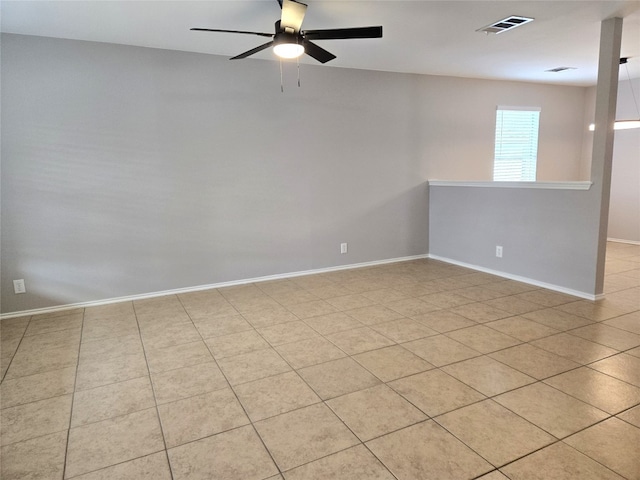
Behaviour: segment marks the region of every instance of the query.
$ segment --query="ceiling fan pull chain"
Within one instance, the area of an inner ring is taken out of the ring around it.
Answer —
[[[279,60],[280,70],[281,89],[281,93],[285,92],[284,91],[283,84],[283,75],[282,64],[282,60]]]
[[[299,88],[301,86],[300,77],[300,66],[299,59],[297,59],[297,83]]]

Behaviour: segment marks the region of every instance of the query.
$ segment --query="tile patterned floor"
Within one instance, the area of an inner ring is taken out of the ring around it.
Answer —
[[[13,319],[1,321],[1,479],[238,479],[242,480],[385,479],[640,479],[640,247],[614,243],[608,245],[606,300],[595,303],[431,260],[415,261]]]

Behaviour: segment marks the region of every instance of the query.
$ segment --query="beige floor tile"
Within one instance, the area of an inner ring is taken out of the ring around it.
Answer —
[[[346,354],[329,341],[321,337],[317,337],[275,347],[278,352],[292,367],[296,369],[321,363],[345,357]]]
[[[506,296],[485,301],[486,304],[493,307],[513,315],[521,315],[528,312],[539,310],[543,307],[539,304],[535,303],[513,296]]]
[[[63,475],[67,442],[67,430],[65,430],[16,443],[5,446],[1,448],[0,477],[6,480],[21,479],[43,480],[48,479],[61,479]]]
[[[209,338],[204,341],[210,349],[213,354],[214,358],[218,359],[232,356],[247,353],[264,348],[269,348],[269,343],[258,333],[254,329],[223,336]]]
[[[3,409],[14,406],[49,398],[73,393],[75,380],[76,371],[75,367],[69,367],[64,369],[51,371],[34,375],[5,380],[0,386],[1,405]]]
[[[424,480],[457,480],[463,478],[473,478],[491,470],[492,466],[452,435],[432,421],[427,421],[378,438],[367,443],[368,447],[399,480],[419,479]]]
[[[604,321],[603,324],[611,326],[627,331],[640,335],[640,312],[635,312],[627,314],[621,316]]]
[[[163,372],[152,374],[151,378],[157,403],[162,404],[221,389],[227,387],[228,383],[217,365],[213,362],[204,363]]]
[[[542,289],[526,292],[515,295],[516,298],[539,304],[545,307],[552,307],[575,301],[576,297],[569,295],[548,290]]]
[[[73,478],[79,480],[112,480],[117,479],[156,480],[171,480],[172,478],[168,462],[166,453],[163,451],[139,458]]]
[[[445,335],[475,350],[485,354],[513,346],[521,343],[520,341],[512,337],[482,325],[478,325],[470,327],[446,333]]]
[[[370,327],[374,330],[392,340],[399,343],[405,342],[439,334],[438,332],[414,320],[405,318],[373,325]]]
[[[306,302],[288,306],[287,308],[300,319],[305,319],[321,315],[332,313],[338,310],[332,305],[323,300],[318,300],[316,301]]]
[[[544,380],[544,382],[570,395],[611,414],[616,414],[640,402],[640,389],[617,379],[586,367],[582,367]]]
[[[478,477],[478,480],[509,480],[509,478],[507,477],[499,471],[498,470],[494,470],[494,471],[480,477]]]
[[[32,318],[25,332],[25,336],[51,333],[63,330],[79,330],[82,328],[83,316],[83,311],[66,315],[62,315],[51,318],[44,318],[40,319]]]
[[[320,299],[315,295],[302,289],[295,287],[299,289],[298,290],[286,292],[274,293],[268,294],[279,303],[283,305],[289,305],[312,301]]]
[[[480,353],[444,335],[439,335],[405,343],[402,346],[434,365],[438,367],[470,358],[481,355]]]
[[[225,358],[218,360],[218,364],[232,386],[256,380],[291,370],[289,366],[278,354],[274,349],[263,349],[248,353]]]
[[[139,336],[139,331],[137,322],[135,316],[131,316],[89,319],[85,318],[82,333],[82,342],[101,340],[109,338],[133,335]]]
[[[462,316],[454,313],[448,310],[439,310],[412,317],[417,321],[430,328],[438,332],[443,333],[458,329],[476,325],[477,323]]]
[[[640,428],[635,427],[614,417],[565,439],[566,443],[626,478],[635,480],[640,479],[640,464],[638,460],[638,445],[640,445]]]
[[[420,297],[420,299],[439,308],[453,309],[460,306],[474,303],[474,301],[465,296],[450,292],[439,292]]]
[[[528,344],[524,344],[490,354],[491,357],[526,374],[539,380],[570,370],[580,365],[570,360]]]
[[[354,359],[382,381],[387,382],[435,368],[431,364],[398,345],[378,349],[366,352],[353,356]]]
[[[539,382],[498,396],[494,400],[527,420],[558,438],[563,438],[606,418],[608,414],[594,407],[572,397],[543,383]]]
[[[627,313],[629,313],[611,306],[606,306],[601,302],[596,302],[585,300],[580,300],[575,302],[559,305],[557,309],[595,321],[602,321]]]
[[[412,296],[399,289],[391,288],[386,288],[382,289],[374,290],[371,291],[363,292],[362,295],[378,303],[382,304],[391,302],[407,298]]]
[[[251,425],[240,428],[209,437],[168,450],[169,458],[174,480],[207,480],[218,478],[229,480],[261,480],[278,473],[277,469]]]
[[[492,396],[535,382],[535,379],[524,374],[487,356],[481,356],[443,367],[442,370],[452,376],[482,393],[488,396]]]
[[[60,348],[77,349],[80,343],[81,329],[75,329],[73,330],[64,330],[28,336],[23,337],[19,347],[20,351],[27,351],[32,354],[37,354],[38,351],[54,348]]]
[[[296,342],[318,336],[317,332],[302,321],[297,321],[293,322],[285,323],[267,327],[259,328],[258,331],[272,346],[274,346]]]
[[[360,308],[376,304],[381,302],[372,299],[360,294],[351,294],[343,296],[330,298],[325,300],[339,311],[351,310],[353,309]]]
[[[30,320],[31,316],[24,316],[26,317],[7,318],[0,320],[0,335],[3,339],[6,338],[21,338],[24,334],[26,330]]]
[[[628,349],[625,353],[636,357],[640,357],[640,347],[636,347],[636,348],[629,350]]]
[[[243,314],[244,318],[255,328],[266,327],[282,323],[285,323],[298,320],[298,317],[282,306],[278,306],[276,307],[250,312]]]
[[[486,303],[479,302],[477,303],[472,303],[456,307],[451,309],[452,312],[479,323],[484,323],[501,319],[512,316],[513,314],[486,304]]]
[[[440,307],[417,298],[409,298],[388,303],[385,306],[394,311],[404,316],[413,317],[427,313],[436,310],[438,310],[442,307]]]
[[[166,446],[170,448],[248,424],[249,420],[231,389],[227,388],[157,406],[161,420]]]
[[[568,333],[599,344],[619,350],[625,350],[636,347],[640,344],[640,335],[634,334],[630,332],[600,323],[572,330]]]
[[[531,344],[537,347],[551,352],[579,363],[586,364],[618,353],[617,351],[608,347],[565,333],[559,333],[559,334],[547,337],[531,342]]]
[[[508,318],[494,321],[485,324],[486,326],[511,336],[525,342],[527,342],[548,336],[558,333],[558,330],[525,318],[520,316],[516,316]]]
[[[502,294],[486,288],[481,285],[474,285],[476,286],[467,287],[457,290],[456,293],[472,300],[478,302],[500,297]]]
[[[425,415],[399,395],[384,384],[373,387],[329,400],[327,404],[363,442],[399,429],[428,419]]]
[[[500,293],[504,296],[516,295],[522,293],[530,291],[537,290],[538,288],[534,286],[515,281],[510,280],[493,282],[486,285],[486,288]]]
[[[321,315],[305,319],[305,323],[322,335],[326,335],[364,326],[361,322],[343,312],[337,312],[325,315]]]
[[[167,347],[186,343],[190,343],[201,340],[200,334],[193,324],[186,323],[182,324],[167,325],[159,328],[148,328],[142,330],[142,339],[146,349],[155,349]]]
[[[598,361],[588,366],[594,369],[634,385],[640,388],[640,358],[623,353]]]
[[[431,370],[422,373],[390,382],[389,386],[431,417],[483,400],[485,396],[440,370]]]
[[[363,445],[358,445],[290,470],[285,473],[286,480],[314,480],[337,479],[362,480],[392,480],[395,478]]]
[[[622,413],[617,416],[618,418],[627,422],[639,428],[640,428],[640,405],[637,406],[626,411]]]
[[[295,372],[287,372],[277,375],[236,386],[234,389],[241,403],[244,407],[253,422],[271,417],[322,401]]]
[[[363,324],[370,325],[396,319],[403,318],[403,315],[383,305],[372,305],[365,307],[349,310],[346,313],[350,316],[356,319]]]
[[[281,470],[287,470],[339,451],[359,443],[357,439],[325,404],[316,404],[258,422],[255,427]]]
[[[594,322],[585,318],[553,308],[544,309],[525,313],[522,316],[526,318],[555,329],[557,330],[564,331],[584,326],[593,324]]]
[[[117,336],[89,341],[84,341],[83,335],[83,342],[80,347],[79,361],[82,363],[92,361],[106,360],[120,356],[142,354],[143,350],[142,342],[137,331],[135,335]]]
[[[205,338],[225,335],[253,329],[252,325],[246,321],[242,315],[237,314],[233,315],[216,317],[207,317],[198,319],[194,319],[194,324],[204,339]]]
[[[85,320],[105,320],[111,318],[118,317],[131,316],[135,317],[133,302],[128,302],[121,302],[85,308]]]
[[[317,286],[308,289],[309,293],[310,293],[321,299],[325,299],[347,295],[354,293],[346,288],[332,284],[326,284],[322,286]]]
[[[553,437],[492,400],[486,400],[451,412],[437,418],[438,423],[479,454],[497,467],[501,466],[538,449],[555,441]]]
[[[124,415],[156,406],[149,376],[138,378],[91,389],[76,392],[74,396],[73,412],[71,422],[72,427],[105,420],[117,416]]]
[[[549,479],[560,480],[622,480],[622,478],[600,464],[563,443],[558,442],[502,468],[511,480],[545,480]]]
[[[298,371],[301,376],[318,395],[324,400],[342,395],[367,388],[380,383],[378,379],[357,363],[350,358],[343,358],[312,366],[303,368]]]
[[[211,362],[213,358],[204,342],[196,342],[157,349],[150,349],[146,351],[146,355],[149,366],[150,373],[157,373],[170,370],[204,363]]]
[[[65,347],[59,347],[38,351],[37,355],[28,351],[21,352],[19,348],[12,360],[6,375],[5,379],[9,379],[57,370],[76,366],[78,359],[78,349],[71,350]]]
[[[153,408],[70,429],[66,465],[66,476],[71,477],[96,470],[163,450],[164,446],[156,409]]]
[[[0,414],[0,424],[2,428],[1,442],[3,446],[48,434],[68,429],[71,413],[72,395],[64,395],[22,405],[1,409]]]
[[[84,390],[148,375],[148,370],[144,355],[140,354],[120,356],[100,361],[91,361],[80,363],[77,371],[76,390]]]
[[[362,327],[332,334],[325,337],[332,342],[349,355],[352,355],[375,349],[393,345],[395,342],[371,329],[370,327]]]

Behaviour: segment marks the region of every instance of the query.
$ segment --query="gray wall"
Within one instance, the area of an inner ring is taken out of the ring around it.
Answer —
[[[278,63],[265,61],[232,62],[221,57],[112,45],[13,35],[2,35],[2,312],[7,312],[173,289],[296,271],[427,253],[427,191],[420,173],[414,94],[419,85],[416,76],[302,66],[302,89],[295,86],[295,66],[286,65],[285,93],[281,95]],[[13,295],[12,279],[25,278],[28,294]],[[339,255],[341,241],[350,243],[348,255]]]
[[[611,196],[608,229],[608,237],[618,239],[640,243],[640,129],[615,131],[612,175]],[[633,98],[629,80],[621,81],[618,88],[617,119],[638,119],[640,115],[637,109],[640,104],[640,79],[633,79],[633,91],[636,97],[636,104]]]
[[[476,266],[538,281],[588,296],[595,293],[595,266],[594,262],[597,246],[597,227],[592,219],[597,199],[592,191],[525,189],[490,187],[466,187],[430,186],[430,254]],[[503,246],[503,258],[496,258],[495,252],[498,245]]]
[[[2,35],[2,280],[2,313],[251,278],[261,276],[428,253],[428,215],[427,178],[474,180],[491,179],[495,105],[541,103],[554,127],[541,127],[541,180],[572,180],[580,169],[585,88],[398,74],[302,65],[302,89],[295,86],[295,65],[285,64],[285,93],[280,93],[278,62],[252,60],[233,62],[221,57],[123,46],[14,35]],[[25,278],[28,294],[13,295],[12,279]],[[349,254],[339,255],[340,242],[349,242]],[[490,221],[501,221],[486,210]]]

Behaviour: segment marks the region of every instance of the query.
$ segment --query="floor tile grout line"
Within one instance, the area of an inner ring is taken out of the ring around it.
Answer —
[[[64,459],[62,473],[62,477],[66,478],[68,464],[69,446],[70,448],[72,429],[74,408],[76,392],[76,387],[78,380],[78,376],[80,364],[80,352],[82,345],[82,335],[84,328],[85,309],[82,309],[82,319],[80,337],[78,342],[76,362],[75,365],[75,374],[71,398],[71,405],[69,415],[69,426],[67,430],[67,437],[65,446]]]
[[[245,425],[236,428],[241,428],[245,426],[250,425],[254,433],[258,438],[266,451],[278,472],[282,477],[282,471],[276,461],[272,453],[268,448],[262,437],[259,433],[254,423],[230,382],[228,377],[218,363],[209,345],[202,336],[199,330],[198,332],[201,336],[201,340],[205,345],[211,356],[213,361],[227,382],[227,386],[233,394],[238,404],[242,410],[249,423]],[[184,306],[182,299],[178,298],[180,302]],[[219,432],[210,436],[213,436],[223,432]],[[173,472],[171,465],[169,469]],[[187,315],[191,318],[191,317],[187,311]],[[270,348],[275,351],[273,347]],[[202,439],[198,439],[194,441],[201,440]],[[168,457],[168,450],[167,455]]]
[[[2,376],[2,379],[0,380],[0,384],[4,383],[7,375],[8,374],[16,354],[25,336],[25,334],[32,320],[33,316],[30,315],[24,330],[21,335],[18,345],[12,355],[8,365]],[[1,332],[1,326],[0,328],[0,334]],[[18,378],[20,377],[15,377]]]
[[[156,417],[160,431],[164,448],[165,457],[169,471],[170,476],[172,480],[174,479],[173,470],[170,463],[164,430],[160,415],[156,393],[151,376],[151,372],[148,361],[146,349],[144,343],[136,309],[135,302],[132,302],[133,314],[135,318],[138,329],[138,333],[140,340],[146,368],[148,375],[149,383],[151,387],[154,402]]]

